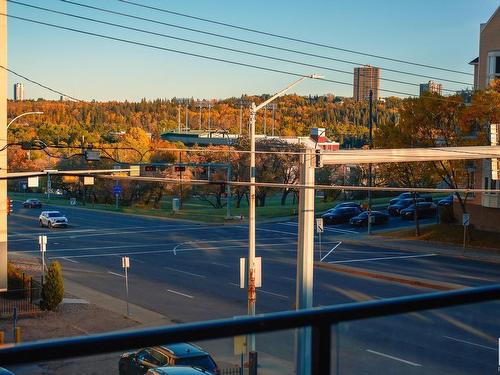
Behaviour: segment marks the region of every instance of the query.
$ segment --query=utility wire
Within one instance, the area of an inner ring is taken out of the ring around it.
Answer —
[[[353,72],[317,65],[302,62],[294,60],[287,59],[251,52],[237,49],[198,41],[169,35],[162,33],[155,32],[133,27],[95,19],[74,14],[28,4],[13,0],[7,0],[9,2],[28,7],[53,13],[93,22],[107,25],[124,29],[138,32],[186,42],[239,53],[288,63],[322,69],[335,72],[346,74],[353,76]],[[380,80],[419,87],[418,83],[404,81],[386,78],[380,78]],[[456,90],[442,88],[443,91],[456,92]]]
[[[4,69],[4,70],[26,80],[50,91],[58,94],[78,102],[83,102],[83,100],[81,100],[66,94],[50,87],[38,82],[31,79],[6,67],[0,64],[0,68]],[[0,14],[4,15],[5,14],[1,13]]]
[[[98,10],[104,12],[140,20],[153,23],[203,34],[245,43],[297,54],[334,61],[340,62],[352,65],[361,66],[366,64],[363,63],[350,61],[306,52],[272,45],[248,40],[215,33],[206,31],[173,24],[133,15],[125,13],[79,3],[68,0],[59,0],[61,1],[70,4],[90,9]],[[408,75],[412,76],[440,81],[472,86],[472,83],[448,79],[427,75],[426,75],[382,67],[379,67],[385,71]],[[12,0],[7,0],[12,2]]]
[[[455,73],[472,76],[473,74],[466,72],[419,63],[406,60],[392,58],[384,56],[367,53],[349,49],[334,46],[310,41],[282,35],[263,31],[231,24],[204,18],[160,8],[146,5],[127,0],[118,0],[120,2],[140,7],[188,18],[237,29],[250,32],[274,37],[286,40],[312,45],[345,52],[381,59],[405,64],[428,68]],[[61,1],[69,2],[70,1],[62,0]]]
[[[64,30],[106,39],[149,48],[200,58],[215,61],[227,63],[240,66],[289,75],[297,77],[304,77],[305,74],[296,73],[278,69],[270,68],[252,64],[225,59],[194,53],[159,46],[106,35],[64,26],[52,24],[45,22],[17,16],[10,14],[0,13],[2,15],[11,18]],[[333,83],[350,86],[354,85],[351,83],[323,78],[316,78],[316,80]],[[415,94],[387,89],[380,89],[380,91],[407,96],[415,96]]]

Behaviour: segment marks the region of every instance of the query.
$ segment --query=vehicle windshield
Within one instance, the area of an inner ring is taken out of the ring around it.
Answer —
[[[195,366],[210,370],[215,368],[216,366],[213,360],[208,356],[202,356],[198,357],[194,357],[182,358],[177,359],[175,365],[180,365]]]
[[[59,212],[49,212],[47,216],[52,218],[55,217],[64,217],[64,215]]]

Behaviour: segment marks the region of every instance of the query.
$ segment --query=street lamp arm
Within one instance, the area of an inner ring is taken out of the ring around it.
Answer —
[[[301,82],[305,79],[307,78],[316,79],[322,78],[321,76],[314,74],[310,75],[303,76],[288,86],[265,101],[259,105],[255,107],[255,112],[264,107],[275,99],[283,94],[287,91]]]
[[[28,115],[35,114],[42,114],[44,113],[39,111],[35,111],[33,112],[29,112],[23,113],[14,118],[8,123],[6,128],[8,129],[11,124],[16,120],[21,117]]]

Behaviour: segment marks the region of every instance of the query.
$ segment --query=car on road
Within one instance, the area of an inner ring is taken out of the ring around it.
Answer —
[[[321,216],[325,224],[336,224],[345,223],[349,222],[350,218],[357,215],[361,212],[360,208],[356,207],[342,207],[327,211]]]
[[[415,200],[412,198],[407,198],[396,201],[395,203],[389,205],[387,209],[389,214],[392,216],[397,216],[399,215],[401,210],[406,208],[411,205],[416,202],[420,202],[424,201],[423,198],[416,198]]]
[[[362,208],[360,204],[355,202],[343,202],[336,205],[336,206],[329,210],[327,212],[335,209],[349,207],[355,207],[360,209],[361,211],[362,209]]]
[[[451,206],[453,203],[454,198],[453,195],[449,195],[444,198],[440,199],[437,203],[438,206]]]
[[[38,199],[32,198],[30,198],[28,199],[22,203],[22,204],[24,208],[42,208],[42,204]]]
[[[119,361],[119,375],[139,375],[146,374],[148,370],[160,367],[175,366],[183,366],[198,367],[204,370],[209,374],[219,375],[219,370],[217,364],[209,354],[199,347],[190,343],[179,343],[145,348],[134,352],[123,353]]]
[[[418,202],[416,205],[416,209],[418,214],[418,218],[431,218],[436,216],[437,206],[435,203],[429,202]],[[408,207],[400,211],[400,215],[402,219],[413,220],[415,216],[415,205],[412,204]]]
[[[180,366],[166,366],[147,370],[147,375],[205,375],[210,375],[211,373],[203,369],[198,367]]]
[[[368,223],[368,211],[364,211],[359,214],[360,215],[355,216],[350,219],[350,223],[351,225],[360,226],[366,226]],[[373,219],[372,224],[384,224],[388,222],[389,220],[389,215],[385,213],[378,211],[371,211],[371,216]]]
[[[42,211],[39,217],[39,223],[41,227],[47,227],[51,228],[56,227],[67,227],[68,225],[68,220],[66,216],[60,212],[58,211]]]

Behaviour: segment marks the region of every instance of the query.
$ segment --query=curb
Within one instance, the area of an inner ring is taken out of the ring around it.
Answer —
[[[419,287],[443,291],[447,291],[467,288],[467,286],[452,283],[436,281],[432,281],[408,276],[402,276],[395,274],[383,272],[376,272],[369,270],[347,266],[334,265],[326,263],[315,262],[315,266],[322,268],[344,273],[351,275],[361,276],[362,277],[387,281],[394,282],[415,287]]]

